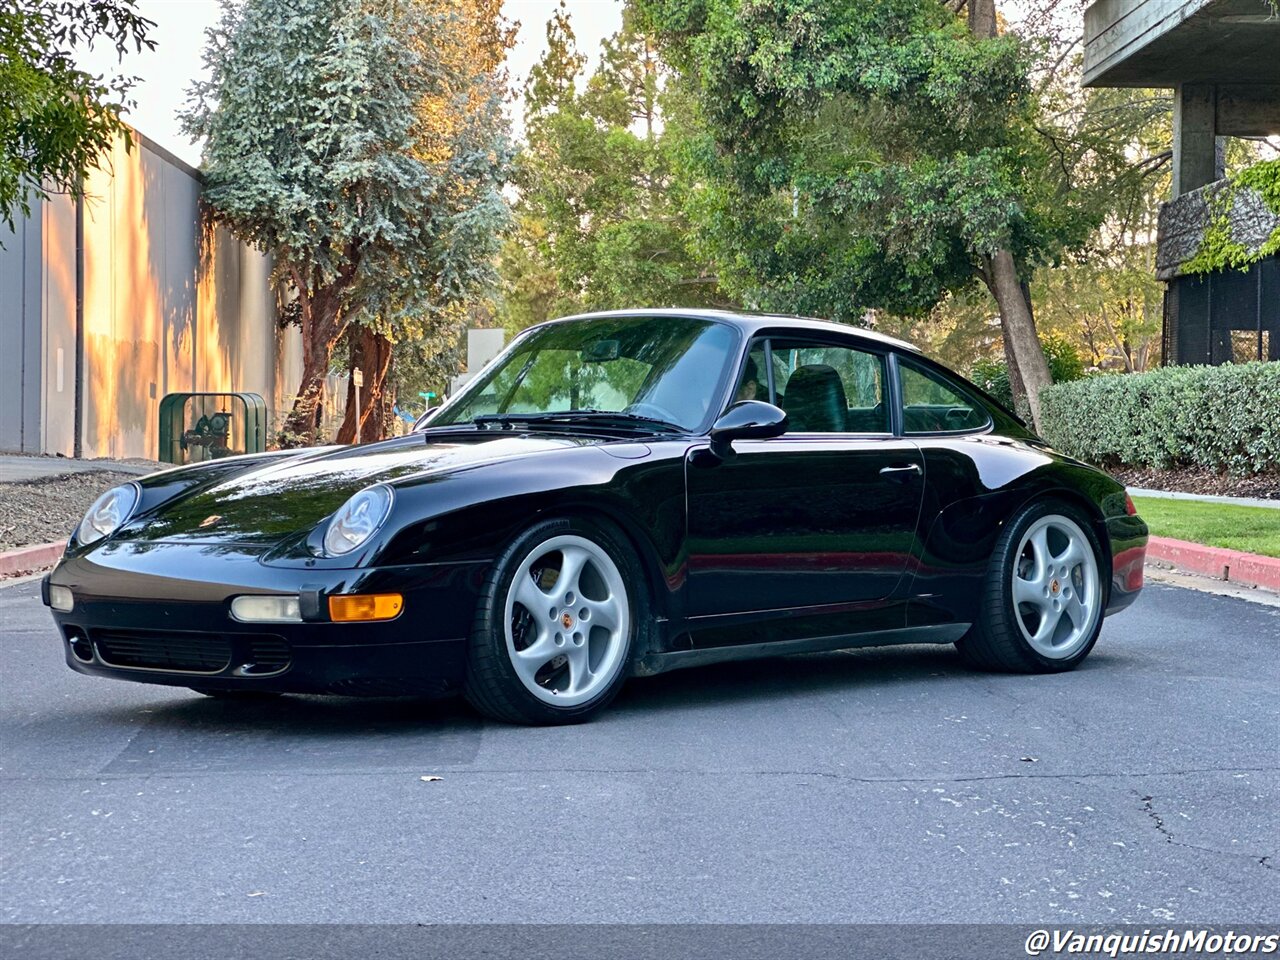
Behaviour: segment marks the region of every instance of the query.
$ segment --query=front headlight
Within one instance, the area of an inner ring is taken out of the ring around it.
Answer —
[[[335,513],[330,521],[324,537],[324,551],[329,556],[344,555],[360,547],[370,539],[386,518],[390,511],[393,497],[391,488],[383,485],[375,485],[360,491],[354,495]]]
[[[80,544],[89,545],[113,533],[128,520],[138,502],[139,496],[138,487],[131,482],[113,488],[105,492],[92,504],[76,531],[76,538]]]

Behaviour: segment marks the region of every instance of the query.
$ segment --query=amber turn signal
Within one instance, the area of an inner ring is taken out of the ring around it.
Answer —
[[[403,607],[403,597],[399,594],[370,594],[368,595],[333,595],[328,598],[330,619],[335,622],[377,621],[393,619],[400,614]]]

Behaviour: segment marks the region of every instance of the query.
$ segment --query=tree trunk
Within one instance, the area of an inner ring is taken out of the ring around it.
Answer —
[[[359,436],[362,443],[385,438],[390,402],[387,382],[392,356],[392,343],[384,336],[361,324],[350,329],[348,338],[350,345],[350,369],[360,368],[363,375],[363,385],[360,389],[360,425]],[[355,384],[349,379],[345,417],[336,437],[336,442],[346,444],[354,443],[357,435],[356,420]]]
[[[969,30],[978,37],[987,38],[995,37],[997,33],[997,23],[995,5],[995,0],[968,0],[967,6]]]
[[[996,301],[1000,311],[1005,342],[1012,351],[1030,407],[1034,426],[1038,431],[1041,427],[1039,391],[1052,382],[1047,362],[1036,331],[1034,320],[1019,277],[1016,265],[1010,251],[1001,250],[983,259],[983,278]]]
[[[1019,411],[1027,395],[1012,347],[1011,340],[1006,336],[1002,336],[1003,347],[1007,373],[1010,386],[1012,407],[1015,413]]]
[[[285,421],[280,442],[285,447],[307,446],[317,441],[324,398],[325,380],[331,363],[333,350],[341,336],[343,324],[340,320],[336,297],[301,297],[303,355],[303,372],[291,411]]]
[[[1041,428],[1039,390],[1053,382],[1037,335],[1029,297],[1010,250],[1002,249],[987,257],[983,257],[983,278],[996,300],[1000,311],[1007,358],[1011,355],[1014,362],[1009,364],[1010,386],[1019,381],[1026,394],[1036,431]],[[994,38],[998,34],[995,0],[967,0],[969,30],[980,39]]]
[[[1030,407],[1025,384],[1014,355],[1011,343],[1008,337],[1002,337],[1005,347],[1005,356],[1011,388],[1014,399],[1015,410],[1020,416]],[[1025,303],[1034,323],[1034,313],[1029,284],[1023,279],[1020,284]]]

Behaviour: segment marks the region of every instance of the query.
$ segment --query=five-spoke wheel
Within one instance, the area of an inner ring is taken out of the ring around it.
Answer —
[[[968,662],[987,669],[1039,672],[1070,670],[1084,659],[1099,636],[1106,599],[1100,542],[1087,517],[1072,505],[1047,499],[1030,504],[1013,517],[996,543],[972,628],[956,645]]]
[[[1060,515],[1047,515],[1036,520],[1022,536],[1013,573],[1013,595],[1018,623],[1027,642],[1044,656],[1054,660],[1072,657],[1090,637],[1101,610],[1097,560],[1086,534],[1074,520]]]
[[[544,702],[571,707],[589,700],[612,681],[621,665],[630,629],[630,609],[622,575],[616,564],[600,546],[583,537],[569,534],[551,538],[532,549],[519,567],[507,595],[505,615],[507,648],[517,675],[529,691]]]
[[[494,565],[483,588],[469,652],[466,694],[471,703],[490,717],[517,722],[554,723],[585,719],[612,699],[628,675],[634,638],[646,623],[647,595],[635,555],[622,534],[606,523],[568,517],[537,524],[515,539]]]

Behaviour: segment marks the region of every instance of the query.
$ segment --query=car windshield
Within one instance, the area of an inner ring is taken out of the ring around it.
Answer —
[[[692,431],[707,423],[722,392],[738,339],[732,327],[719,322],[681,317],[647,317],[627,316],[590,319],[553,324],[531,333],[498,359],[429,422],[429,427],[474,422],[565,422],[607,419],[653,425],[657,422]]]

